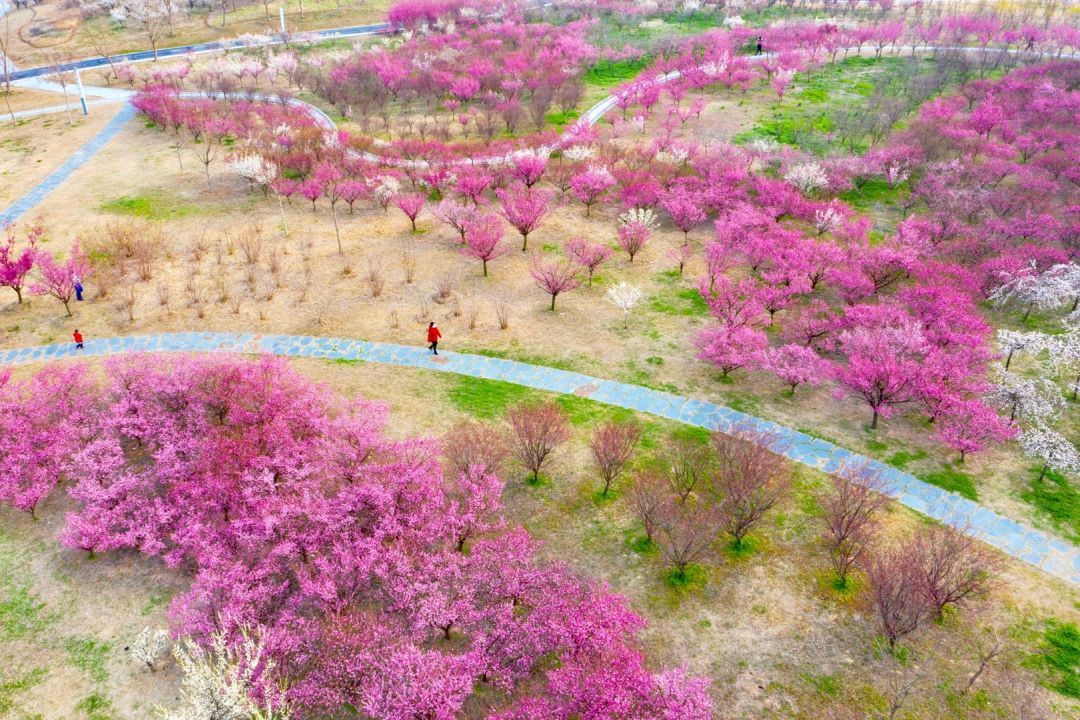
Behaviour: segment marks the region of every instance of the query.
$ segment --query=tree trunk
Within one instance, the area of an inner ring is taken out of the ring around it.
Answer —
[[[873,414],[871,426],[871,429],[876,429],[878,425],[879,412],[876,406],[873,410]]]
[[[285,236],[287,237],[289,233],[288,227],[284,210],[283,203],[281,195],[278,195],[279,206],[279,210],[281,218]]]
[[[341,241],[339,228],[336,213],[336,204],[332,203],[331,207],[332,215],[336,237],[339,254],[343,255],[343,251]]]
[[[557,295],[558,294],[552,294],[552,297],[550,306],[550,310],[553,311],[555,310],[555,302]]]

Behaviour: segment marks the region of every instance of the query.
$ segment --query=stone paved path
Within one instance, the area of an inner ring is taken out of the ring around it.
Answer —
[[[119,337],[87,340],[84,351],[76,351],[72,343],[0,351],[0,364],[22,364],[69,358],[79,355],[98,356],[129,352],[204,352],[269,353],[282,356],[354,360],[433,370],[509,382],[551,392],[575,395],[709,429],[725,430],[743,422],[774,434],[781,440],[775,450],[795,461],[830,473],[845,463],[868,462],[881,471],[890,494],[905,506],[952,526],[968,525],[983,541],[1068,583],[1080,586],[1080,549],[1061,539],[999,515],[981,505],[927,483],[897,469],[798,431],[715,404],[569,371],[484,356],[443,352],[437,364],[424,348],[340,338],[199,332]]]
[[[72,173],[83,165],[123,128],[125,124],[135,116],[135,108],[129,104],[125,104],[119,112],[89,141],[82,146],[59,167],[11,205],[0,212],[0,227],[8,225],[33,208],[68,178]]]

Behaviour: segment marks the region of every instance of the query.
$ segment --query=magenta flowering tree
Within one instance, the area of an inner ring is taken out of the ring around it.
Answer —
[[[75,292],[76,279],[85,279],[91,272],[89,261],[76,242],[72,248],[65,262],[59,263],[48,253],[43,252],[37,253],[36,260],[40,278],[28,288],[33,295],[50,295],[62,302],[69,317],[71,317],[70,302]]]
[[[67,518],[63,542],[86,551],[134,550],[191,575],[190,589],[174,598],[170,611],[175,632],[205,643],[213,637],[239,641],[241,627],[258,627],[267,655],[287,685],[287,699],[297,717],[321,717],[348,705],[376,718],[459,717],[477,693],[500,692],[508,699],[493,716],[526,717],[537,707],[563,718],[618,697],[620,706],[639,717],[711,718],[706,684],[679,671],[648,672],[636,636],[644,622],[604,586],[537,559],[537,545],[523,530],[506,526],[501,503],[502,481],[477,466],[455,479],[443,477],[436,442],[420,439],[391,440],[382,434],[385,407],[360,399],[344,399],[300,376],[282,359],[249,360],[226,356],[133,355],[105,361],[103,388],[85,382],[77,366],[60,373],[53,368],[25,387],[0,382],[0,409],[6,425],[23,431],[0,439],[4,459],[46,468],[33,482],[47,489],[62,472],[75,480],[69,491],[77,505]],[[13,502],[10,470],[14,462],[0,463],[4,502]],[[23,448],[31,430],[38,441]]]
[[[578,268],[573,263],[556,261],[545,261],[538,255],[534,254],[530,260],[530,266],[529,271],[537,286],[543,290],[551,296],[550,310],[555,311],[555,302],[558,295],[580,287],[581,281]]]
[[[616,181],[613,175],[607,168],[597,165],[591,165],[571,177],[570,187],[574,194],[586,207],[586,218],[591,215],[591,207],[603,197],[607,191],[616,185]]]
[[[516,185],[509,188],[497,190],[496,193],[502,204],[501,213],[507,220],[523,237],[522,251],[527,251],[527,242],[529,234],[535,231],[545,220],[549,212],[550,193],[539,189],[530,189],[523,185]]]
[[[45,233],[42,225],[36,223],[27,229],[26,235],[27,241],[26,245],[21,252],[16,252],[16,234],[13,226],[7,226],[6,231],[6,242],[0,246],[0,287],[10,287],[16,294],[19,305],[23,301],[22,290],[25,285],[27,277],[34,266],[38,253],[36,246],[37,240]]]
[[[837,366],[834,375],[842,388],[842,392],[860,399],[868,405],[872,412],[871,428],[876,428],[880,416],[889,416],[896,406],[915,401],[919,398],[920,384],[929,347],[924,335],[917,325],[909,322],[879,327],[859,327],[841,332],[838,339],[840,351],[846,362]]]
[[[950,400],[942,408],[938,420],[935,424],[936,436],[944,444],[960,453],[959,461],[963,463],[968,454],[981,451],[989,446],[1002,443],[1017,437],[1019,429],[981,400]]]
[[[523,153],[511,158],[511,171],[514,177],[524,184],[526,188],[531,188],[541,181],[548,165],[548,158],[542,155],[530,153]]]
[[[468,167],[461,170],[458,174],[456,185],[456,190],[465,198],[472,201],[473,205],[477,206],[484,201],[484,195],[494,182],[494,177],[480,167]]]
[[[19,382],[12,380],[9,372],[0,372],[0,424],[5,430],[0,436],[0,502],[36,516],[36,508],[58,483],[66,460],[79,448],[92,406],[87,400],[92,390],[82,365],[51,365],[27,381]]]
[[[691,192],[683,186],[679,186],[666,194],[661,201],[661,206],[669,215],[674,225],[684,233],[684,244],[688,242],[688,233],[707,219],[707,215],[695,193]]]
[[[463,231],[464,243],[461,252],[482,261],[484,278],[488,276],[488,263],[509,251],[509,247],[503,244],[504,226],[499,216],[492,214],[484,214],[470,220],[465,225]]]
[[[478,212],[475,206],[464,205],[452,199],[442,199],[432,210],[432,214],[439,220],[458,232],[462,243],[466,243],[468,225],[478,217]]]
[[[588,284],[591,288],[594,272],[598,267],[611,257],[613,251],[602,243],[591,243],[583,238],[572,238],[566,242],[565,249],[566,254],[571,261],[579,265],[587,271]]]
[[[416,219],[422,211],[426,202],[423,195],[416,193],[409,194],[401,194],[394,197],[392,201],[395,207],[402,211],[410,221],[411,225],[411,231],[416,232]]]
[[[762,362],[768,341],[765,332],[749,326],[721,325],[702,330],[693,341],[699,350],[698,358],[720,367],[721,376],[726,378],[734,370],[745,367],[754,367]]]
[[[790,394],[794,396],[797,386],[804,384],[819,384],[828,376],[828,363],[820,357],[816,351],[807,345],[788,344],[766,350],[762,367],[773,373],[790,387]]]

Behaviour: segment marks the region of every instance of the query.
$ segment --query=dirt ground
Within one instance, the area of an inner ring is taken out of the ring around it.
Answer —
[[[800,470],[796,498],[775,511],[754,535],[757,550],[749,557],[733,557],[720,547],[704,562],[705,581],[677,591],[663,583],[659,557],[634,551],[630,542],[639,532],[624,498],[598,502],[585,445],[592,423],[575,424],[575,439],[558,454],[547,481],[538,487],[525,485],[512,465],[507,471],[506,503],[510,517],[545,542],[544,555],[607,582],[650,621],[643,637],[651,663],[684,666],[713,679],[713,695],[722,718],[814,717],[822,700],[813,684],[823,678],[837,678],[843,687],[865,687],[874,629],[864,593],[843,596],[828,588],[825,557],[816,543],[817,526],[805,500],[823,480],[819,474]],[[38,522],[10,509],[0,511],[0,614],[16,605],[10,600],[21,587],[22,607],[35,607],[21,635],[0,631],[0,654],[16,660],[4,673],[24,678],[36,668],[46,669],[29,688],[12,694],[14,717],[83,718],[77,704],[92,696],[103,698],[116,720],[147,718],[151,705],[173,701],[177,691],[176,667],[166,660],[155,674],[137,666],[123,649],[143,626],[163,627],[168,599],[185,587],[183,578],[164,570],[160,565],[129,554],[109,554],[93,558],[58,547],[57,537],[68,501],[58,492],[41,508]],[[449,397],[458,379],[428,371],[297,359],[292,364],[304,374],[343,393],[387,402],[391,412],[387,430],[392,436],[438,435],[469,414]],[[1077,591],[1017,563],[1010,563],[995,595],[945,626],[926,630],[914,647],[952,647],[969,629],[991,624],[1014,627],[1049,616],[1075,621],[1080,618]],[[888,533],[913,532],[922,521],[908,510],[892,507],[885,526]],[[938,672],[970,673],[970,662],[959,645],[953,654],[957,667]],[[18,368],[20,376],[35,368]],[[676,427],[664,422],[662,432]]]
[[[83,20],[77,8],[59,0],[50,0],[29,8],[16,10],[0,21],[0,32],[8,36],[11,57],[18,67],[30,67],[78,58],[101,56],[103,46],[110,55],[149,49],[151,44],[145,35],[137,30],[117,26],[106,16]],[[181,10],[174,20],[172,32],[168,32],[158,42],[159,48],[199,43],[251,34],[269,34],[281,32],[276,8],[282,4],[286,6],[286,27],[293,33],[325,28],[340,27],[385,21],[389,0],[305,0],[301,2],[269,3],[269,22],[261,2],[246,5],[226,14],[224,27],[220,15],[201,9],[189,15]],[[100,35],[105,41],[94,41]]]
[[[82,145],[96,135],[121,108],[120,103],[92,107],[90,115],[82,116],[78,109],[78,100],[74,99],[72,106],[72,123],[68,124],[66,114],[59,113],[20,119],[14,125],[0,117],[0,205],[6,206],[20,197],[62,164]],[[53,96],[53,104],[62,104],[62,96]]]

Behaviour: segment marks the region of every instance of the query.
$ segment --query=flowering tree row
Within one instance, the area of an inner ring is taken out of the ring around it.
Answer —
[[[502,517],[502,481],[481,464],[471,463],[456,475],[443,475],[438,444],[425,439],[389,440],[381,431],[386,408],[363,400],[346,400],[300,377],[283,360],[141,355],[106,360],[104,386],[97,386],[79,366],[51,367],[25,382],[0,380],[0,413],[10,429],[0,444],[4,502],[45,495],[64,475],[73,479],[69,491],[77,504],[66,520],[63,543],[88,552],[138,551],[193,574],[191,588],[172,602],[174,632],[205,641],[220,631],[239,642],[242,627],[260,627],[290,702],[302,717],[320,717],[351,705],[372,718],[457,718],[467,702],[492,718],[638,717],[703,720],[712,716],[705,682],[675,671],[650,672],[635,637],[644,622],[606,587],[536,558],[537,543]]]

